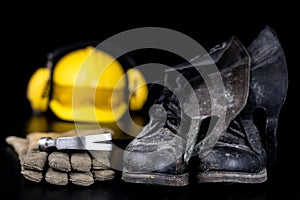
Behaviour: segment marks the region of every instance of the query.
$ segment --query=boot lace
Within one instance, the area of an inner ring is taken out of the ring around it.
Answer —
[[[154,112],[152,112],[151,117],[155,119],[159,119],[166,118],[166,120],[164,126],[165,127],[171,130],[172,132],[177,133],[177,127],[180,123],[181,117],[180,118],[181,114],[179,103],[179,101],[175,94],[170,90],[166,88],[164,88],[161,95],[155,103],[154,106]]]

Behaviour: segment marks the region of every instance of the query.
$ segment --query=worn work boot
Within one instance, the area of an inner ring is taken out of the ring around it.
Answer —
[[[234,121],[230,125],[227,131],[223,133],[213,149],[207,156],[201,157],[200,149],[198,143],[195,147],[195,151],[197,160],[193,165],[198,166],[196,177],[198,182],[220,182],[243,183],[260,183],[267,180],[267,162],[270,166],[274,161],[276,157],[276,130],[279,114],[287,93],[288,77],[285,57],[281,46],[275,33],[270,27],[265,27],[247,49],[252,58],[249,96],[245,107]],[[265,124],[265,128],[258,128],[254,122],[254,111],[258,108],[263,108],[266,113],[267,118]]]
[[[237,38],[233,37],[230,39],[215,47],[207,54],[196,57],[189,62],[175,67],[170,70],[166,70],[165,90],[161,96],[150,110],[150,121],[141,131],[136,138],[132,140],[126,148],[123,155],[123,168],[122,179],[127,182],[159,185],[182,186],[189,184],[189,177],[190,167],[189,162],[193,153],[202,121],[213,116],[218,120],[211,126],[213,131],[202,140],[202,146],[198,145],[202,155],[203,156],[207,155],[214,146],[220,136],[227,128],[231,120],[235,118],[245,105],[248,95],[250,72],[250,58],[244,46],[239,42]]]

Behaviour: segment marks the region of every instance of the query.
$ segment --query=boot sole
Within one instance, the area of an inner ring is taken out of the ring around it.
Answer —
[[[180,175],[170,175],[155,173],[144,174],[138,173],[133,173],[123,172],[122,175],[122,180],[126,181],[124,182],[138,183],[155,185],[174,186],[184,186],[189,184],[189,173],[184,174]]]
[[[263,170],[257,173],[253,173],[235,172],[231,172],[221,171],[223,172],[211,171],[198,173],[198,175],[196,176],[198,184],[199,183],[215,183],[219,182],[234,183],[261,183],[266,181],[267,179],[267,173],[266,169],[263,169]]]

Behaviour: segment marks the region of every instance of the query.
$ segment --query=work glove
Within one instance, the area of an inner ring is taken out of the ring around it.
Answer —
[[[28,180],[35,182],[42,182],[44,179],[48,184],[61,185],[66,185],[70,183],[81,186],[89,186],[95,183],[95,181],[104,181],[113,180],[115,176],[115,171],[110,166],[110,156],[111,152],[107,151],[95,151],[91,152],[86,150],[50,151],[52,152],[40,151],[38,147],[38,142],[41,137],[50,137],[53,139],[60,137],[64,137],[79,136],[75,129],[64,133],[39,132],[29,133],[25,138],[13,136],[9,136],[6,138],[6,142],[13,147],[14,151],[17,153],[21,167],[21,174]],[[109,132],[113,133],[111,129],[103,128],[103,132]],[[84,135],[81,131],[80,136]]]

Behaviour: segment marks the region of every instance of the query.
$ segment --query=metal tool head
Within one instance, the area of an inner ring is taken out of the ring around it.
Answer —
[[[55,146],[55,140],[51,139],[53,138],[47,137],[44,137],[40,138],[38,142],[38,146],[39,150],[44,151],[50,150],[50,148],[54,148]]]
[[[47,137],[41,138],[38,142],[38,146],[39,150],[43,151],[47,151],[52,149],[61,150],[88,150],[107,151],[111,151],[112,149],[112,145],[110,142],[112,139],[112,134],[110,133],[107,133],[103,134],[97,134],[84,136],[66,137],[61,137],[54,139]]]

